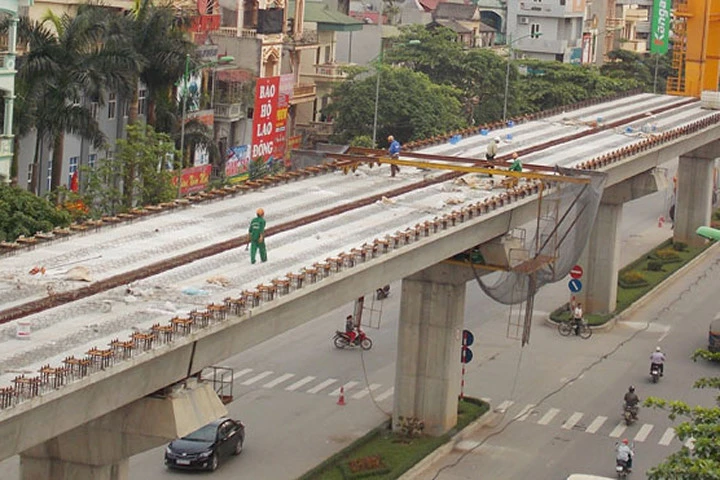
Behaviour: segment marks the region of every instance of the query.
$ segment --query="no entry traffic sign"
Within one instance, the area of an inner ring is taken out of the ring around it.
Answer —
[[[581,291],[582,287],[582,282],[578,279],[573,279],[569,281],[568,286],[569,290],[573,293],[577,293]]]
[[[570,271],[570,275],[573,279],[577,279],[581,278],[584,272],[583,271],[582,267],[579,265],[574,265]]]

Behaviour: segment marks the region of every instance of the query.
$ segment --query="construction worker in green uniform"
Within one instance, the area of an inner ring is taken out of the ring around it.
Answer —
[[[518,172],[522,172],[522,164],[516,152],[515,151],[512,155],[513,161],[508,170]]]
[[[259,250],[261,261],[266,263],[267,259],[266,246],[264,242],[264,232],[266,224],[264,217],[264,210],[260,207],[256,212],[257,216],[250,222],[249,230],[251,263],[255,264],[257,251]]]

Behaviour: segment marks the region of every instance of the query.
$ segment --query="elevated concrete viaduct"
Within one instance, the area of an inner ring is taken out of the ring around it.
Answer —
[[[115,431],[108,442],[119,446],[138,431],[128,425],[139,426],[150,395],[260,343],[356,299],[358,292],[373,291],[377,286],[403,278],[394,416],[422,417],[430,434],[442,434],[455,424],[459,383],[459,362],[465,282],[471,279],[471,271],[450,266],[442,262],[457,254],[494,239],[533,221],[537,214],[537,197],[532,195],[419,240],[252,309],[245,315],[212,325],[51,392],[0,412],[0,460],[21,453],[23,478],[48,480],[127,479],[126,458],[135,452],[124,447],[112,455],[102,448],[94,453],[89,446],[95,443],[94,429],[99,426]],[[709,163],[718,156],[719,125],[715,124],[602,168],[607,173],[606,192],[585,254],[586,264],[594,272],[586,278],[586,311],[609,311],[615,308],[617,269],[617,230],[624,202],[653,190],[649,172],[659,165],[678,157],[682,158],[679,171],[676,240],[695,244],[694,229],[709,222],[711,179]],[[211,404],[191,422],[173,422],[174,428],[148,428],[150,438],[138,443],[152,445],[159,438],[186,433],[212,415],[217,416],[219,410]],[[66,438],[77,439],[78,448],[88,447],[85,454],[62,452],[59,444]]]

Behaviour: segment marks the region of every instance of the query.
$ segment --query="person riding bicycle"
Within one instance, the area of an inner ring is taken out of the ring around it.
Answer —
[[[573,310],[572,315],[572,323],[574,334],[578,336],[580,328],[583,323],[583,311],[581,303],[577,303]]]

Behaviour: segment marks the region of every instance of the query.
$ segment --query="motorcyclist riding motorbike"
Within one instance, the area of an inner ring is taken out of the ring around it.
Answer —
[[[621,443],[617,445],[616,452],[616,463],[623,466],[629,474],[632,468],[632,464],[634,453],[632,449],[629,445],[628,439],[623,439]]]
[[[650,369],[652,373],[653,367],[657,367],[662,377],[664,373],[664,361],[667,359],[662,351],[660,346],[657,346],[655,352],[652,353],[650,357],[651,362]]]
[[[624,407],[632,413],[633,418],[637,419],[638,409],[638,405],[640,400],[638,396],[635,392],[635,387],[631,385],[628,390],[628,391],[624,396]]]
[[[356,331],[356,327],[354,319],[352,315],[348,315],[346,319],[346,327],[345,331],[349,338],[349,342],[351,345],[354,341],[357,335]]]

